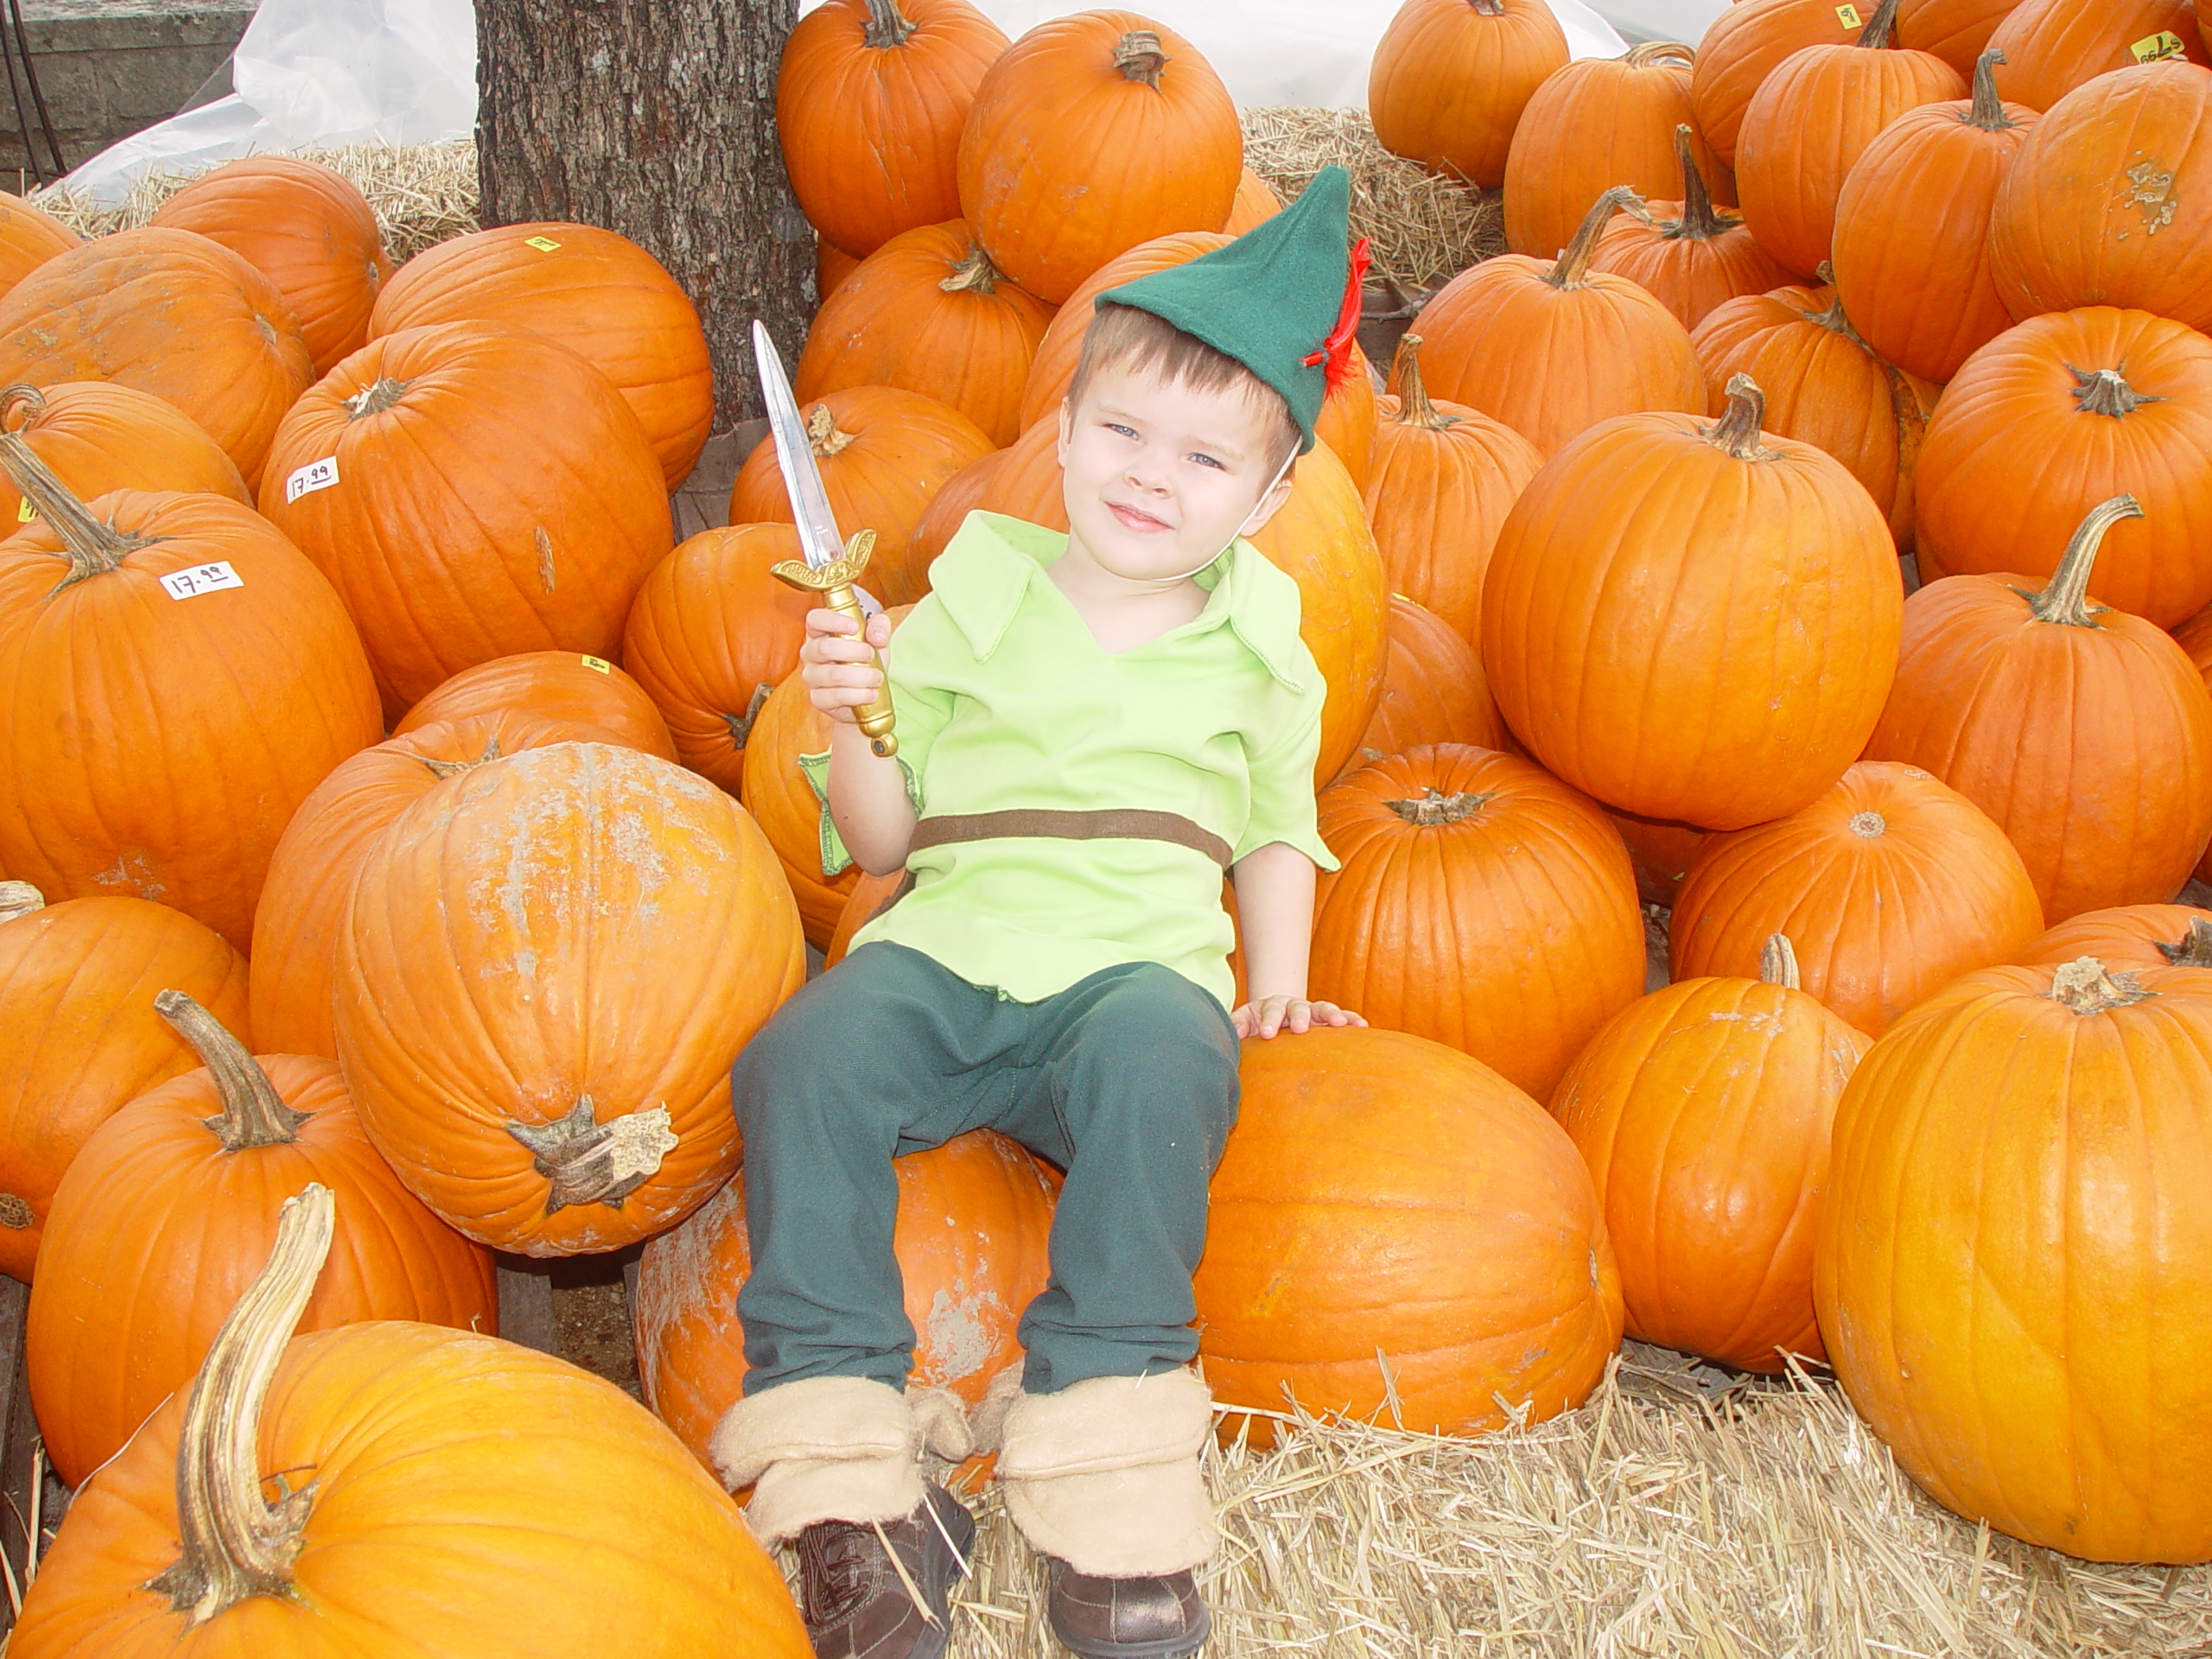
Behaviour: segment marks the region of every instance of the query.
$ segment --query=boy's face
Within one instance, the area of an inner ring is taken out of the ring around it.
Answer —
[[[1133,582],[1153,582],[1189,573],[1218,556],[1237,535],[1258,530],[1289,495],[1289,480],[1268,490],[1281,460],[1269,447],[1275,426],[1238,387],[1206,391],[1110,365],[1091,374],[1080,408],[1061,405],[1058,452],[1072,538],[1104,571]]]

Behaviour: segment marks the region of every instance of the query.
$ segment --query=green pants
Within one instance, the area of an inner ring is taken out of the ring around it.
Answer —
[[[1205,1244],[1208,1182],[1236,1116],[1238,1054],[1233,1025],[1216,999],[1174,971],[1150,963],[1117,965],[1035,1004],[1004,1000],[902,944],[869,943],[797,994],[747,1045],[733,1068],[734,1109],[741,1129],[752,1270],[737,1299],[747,1363],[747,1394],[815,1376],[862,1376],[903,1389],[915,1344],[893,1246],[899,1192],[891,1160],[979,1128],[995,1128],[1067,1170],[1050,1239],[1051,1280],[1021,1319],[1025,1390],[1049,1394],[1092,1376],[1148,1375],[1185,1366],[1197,1351],[1192,1280]]]

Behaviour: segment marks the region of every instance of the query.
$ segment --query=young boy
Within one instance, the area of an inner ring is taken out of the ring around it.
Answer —
[[[714,1446],[732,1486],[755,1484],[747,1518],[766,1540],[796,1540],[808,1630],[822,1659],[931,1659],[944,1649],[947,1600],[974,1536],[967,1510],[922,1475],[921,1458],[995,1446],[1012,1517],[1048,1560],[1053,1631],[1084,1659],[1180,1659],[1202,1645],[1210,1619],[1192,1580],[1215,1537],[1199,1469],[1211,1402],[1196,1376],[1192,1281],[1205,1242],[1207,1184],[1236,1114],[1238,1039],[1361,1021],[1305,992],[1316,866],[1334,866],[1317,833],[1313,781],[1325,683],[1300,637],[1298,588],[1245,540],[1280,509],[1357,315],[1358,260],[1346,257],[1347,175],[1330,168],[1287,210],[1215,254],[1103,294],[1058,422],[1069,533],[973,514],[931,569],[932,588],[892,641],[880,617],[859,639],[834,611],[812,612],[801,660],[813,702],[834,719],[825,794],[839,849],[874,873],[909,868],[913,888],[860,931],[845,962],[794,996],[736,1062],[753,1270],[738,1299],[750,1372]],[[1027,1359],[969,1427],[950,1395],[905,1387],[914,1347],[893,1249],[897,1156],[989,1125],[1066,1169],[1051,1238],[1052,1280],[1020,1321]],[[880,759],[852,721],[882,683],[875,652],[887,651],[899,751]],[[1250,999],[1233,1012],[1222,871],[1236,880]]]

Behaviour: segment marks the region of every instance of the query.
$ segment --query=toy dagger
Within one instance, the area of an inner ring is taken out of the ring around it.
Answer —
[[[753,321],[753,338],[767,417],[805,561],[783,561],[772,568],[772,575],[791,587],[818,594],[823,605],[850,619],[864,636],[868,618],[878,608],[855,584],[873,553],[874,531],[863,528],[846,542],[841,534],[824,489],[794,396],[776,350],[762,322]],[[884,685],[869,702],[854,709],[856,721],[877,756],[894,756],[898,748],[887,675]],[[880,653],[874,658],[880,671],[884,666]]]

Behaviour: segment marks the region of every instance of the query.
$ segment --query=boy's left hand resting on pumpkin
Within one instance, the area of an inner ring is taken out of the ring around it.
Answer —
[[[1364,1018],[1328,1002],[1277,995],[1249,1002],[1233,1011],[1232,1019],[1240,1039],[1255,1036],[1270,1039],[1281,1030],[1300,1034],[1315,1027],[1365,1027]]]

